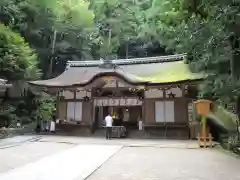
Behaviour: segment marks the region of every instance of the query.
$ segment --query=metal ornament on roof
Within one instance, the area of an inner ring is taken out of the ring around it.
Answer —
[[[163,56],[151,57],[138,58],[122,59],[113,59],[111,63],[115,65],[123,65],[134,64],[151,63],[164,62],[168,62],[178,60],[182,60],[186,59],[187,54],[185,53],[181,54],[179,54]],[[101,61],[107,61],[105,60],[101,59],[99,60],[79,61],[68,61],[68,65],[71,67],[76,67],[89,66],[97,66],[101,65]]]

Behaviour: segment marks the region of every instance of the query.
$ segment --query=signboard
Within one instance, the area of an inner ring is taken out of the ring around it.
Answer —
[[[132,87],[132,86],[123,80],[116,77],[110,76],[105,76],[101,78],[106,84],[105,83],[104,88],[109,87]]]
[[[140,106],[142,105],[142,101],[137,98],[129,98],[123,99],[125,98],[114,99],[109,98],[105,99],[95,99],[95,105],[98,106]]]
[[[106,76],[101,78],[107,83],[111,81],[117,80],[113,77],[111,76]]]

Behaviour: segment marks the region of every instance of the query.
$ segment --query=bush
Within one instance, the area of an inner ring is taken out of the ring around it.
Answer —
[[[55,99],[53,99],[48,96],[44,96],[42,97],[38,100],[36,101],[38,101],[38,105],[37,110],[34,112],[34,116],[35,120],[50,120],[52,119],[52,115],[55,110]]]

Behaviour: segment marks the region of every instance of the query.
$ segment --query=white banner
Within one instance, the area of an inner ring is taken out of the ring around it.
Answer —
[[[117,99],[113,98],[115,99],[108,98],[110,99],[95,99],[95,105],[98,106],[140,106],[142,105],[142,101],[137,98],[129,98],[125,99],[121,98]]]

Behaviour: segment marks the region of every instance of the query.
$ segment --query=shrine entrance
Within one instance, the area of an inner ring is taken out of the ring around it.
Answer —
[[[92,96],[94,99],[93,107],[94,111],[93,119],[94,125],[94,129],[102,128],[105,124],[105,118],[109,113],[113,118],[113,126],[123,126],[128,129],[132,129],[133,128],[137,129],[138,125],[138,121],[142,116],[142,107],[144,95],[144,90],[136,88],[119,78],[110,76],[111,77],[105,77],[97,79],[96,82],[99,81],[99,83],[99,85],[92,89]],[[104,82],[102,85],[100,82]]]
[[[95,123],[95,129],[98,129],[104,126],[105,120],[104,122],[105,117],[109,114],[113,117],[113,125],[116,126],[124,126],[128,129],[137,129],[138,121],[142,116],[142,101],[136,98],[132,98],[112,99],[109,98],[105,99],[101,99],[95,100],[94,104],[95,116],[94,125]]]

